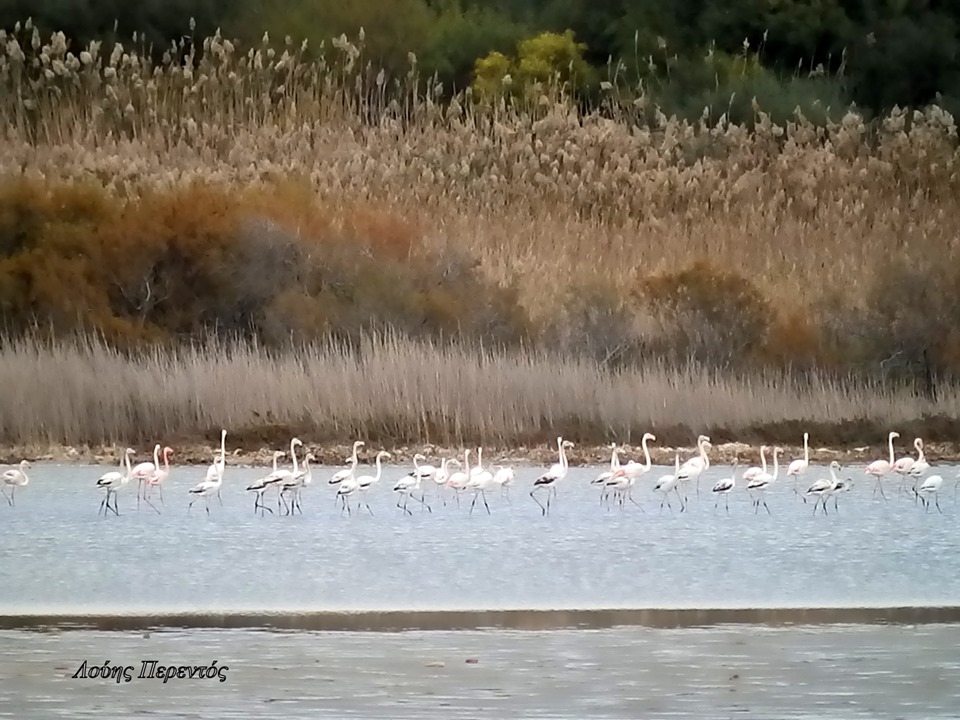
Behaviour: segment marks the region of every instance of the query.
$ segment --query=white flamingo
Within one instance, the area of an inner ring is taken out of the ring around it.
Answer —
[[[779,473],[778,456],[782,452],[782,448],[778,447],[773,447],[773,463],[774,465],[773,474],[765,473],[749,482],[746,487],[751,496],[755,490],[758,494],[754,501],[755,513],[759,511],[759,507],[761,502],[770,515],[770,511],[765,499],[765,492],[777,479]]]
[[[412,515],[412,513],[407,507],[410,496],[419,502],[432,513],[432,510],[425,500],[423,493],[419,498],[414,494],[421,489],[422,478],[432,479],[436,475],[436,470],[430,466],[433,472],[426,474],[421,474],[418,462],[427,458],[418,452],[413,458],[415,467],[414,471],[400,478],[393,486],[393,491],[398,494],[397,507],[401,509],[406,513]],[[401,500],[404,502],[401,506]]]
[[[736,485],[736,478],[735,476],[738,465],[738,459],[735,458],[730,477],[720,479],[713,485],[712,492],[718,495],[715,504],[715,511],[718,506],[720,496],[724,496],[726,510],[729,514],[729,495]]]
[[[416,453],[413,458],[414,468],[412,475],[417,478],[417,489],[420,490],[420,502],[425,505],[425,491],[422,483],[428,481],[433,480],[438,472],[438,468],[430,464],[425,464],[421,465],[420,462],[427,459],[422,453]]]
[[[0,489],[10,506],[15,506],[14,494],[17,487],[24,487],[28,485],[29,481],[29,477],[26,471],[31,468],[29,461],[23,459],[16,468],[5,471],[2,476],[3,484],[5,486],[11,487],[11,493],[8,497],[1,486]]]
[[[794,477],[793,492],[799,496],[806,502],[805,496],[799,494],[797,484],[800,479],[806,472],[809,466],[809,433],[804,431],[803,436],[804,458],[793,460],[789,465],[786,474],[787,477]]]
[[[529,494],[541,508],[543,516],[547,514],[551,503],[551,495],[556,494],[556,483],[563,479],[568,471],[568,462],[565,450],[575,447],[571,441],[558,437],[557,441],[559,461],[546,472],[535,480],[533,489]],[[547,489],[547,502],[545,506],[540,502],[535,493],[543,489]]]
[[[892,471],[895,462],[893,442],[894,438],[900,437],[899,433],[895,431],[891,431],[888,436],[889,460],[882,459],[874,461],[867,466],[865,470],[865,475],[871,475],[876,477],[876,484],[873,495],[875,498],[878,488],[882,497],[886,500],[881,481],[884,477]]]
[[[619,502],[622,510],[625,499],[629,499],[635,505],[642,510],[641,506],[632,498],[632,489],[638,479],[652,468],[652,464],[647,441],[656,441],[656,436],[648,432],[642,436],[641,443],[645,459],[644,465],[633,460],[629,462],[614,473],[613,477],[607,481],[607,486],[612,488],[615,497],[619,497]]]
[[[290,478],[281,482],[280,489],[280,494],[291,493],[291,501],[287,514],[291,514],[298,509],[302,516],[301,494],[304,489],[312,483],[312,471],[310,466],[310,462],[316,459],[312,452],[308,452],[304,457],[303,462],[303,466]]]
[[[272,515],[274,511],[263,503],[263,495],[266,490],[281,479],[281,476],[277,466],[278,460],[286,455],[285,451],[278,450],[273,452],[273,465],[271,473],[261,478],[259,478],[247,486],[246,490],[255,494],[255,499],[254,512],[260,509],[262,517],[265,510],[270,511]]]
[[[376,467],[376,475],[364,475],[355,477],[352,482],[349,480],[342,482],[338,494],[344,490],[344,483],[351,483],[348,487],[352,488],[345,495],[355,491],[359,491],[362,502],[366,507],[371,516],[373,515],[372,511],[366,499],[366,493],[369,488],[380,480],[382,473],[382,459],[391,457],[390,453],[384,450],[382,450],[377,453],[375,461]],[[358,511],[359,509],[360,501],[358,501]]]
[[[915,441],[915,447],[918,452],[918,458],[916,459],[908,472],[909,475],[913,480],[914,503],[919,496],[917,493],[917,485],[921,479],[930,468],[930,464],[925,458],[923,441],[918,437]]]
[[[929,503],[928,496],[933,496],[938,511],[942,514],[942,511],[939,505],[939,492],[943,482],[942,476],[938,474],[926,478],[919,488],[918,493],[924,503],[927,513],[929,510]]]
[[[130,458],[136,451],[128,447],[122,455],[121,464],[121,468],[126,467],[126,473],[122,473],[118,471],[107,472],[100,477],[97,482],[97,486],[106,490],[106,494],[104,499],[101,503],[100,510],[103,510],[104,517],[110,509],[117,515],[119,515],[117,504],[117,490],[129,482],[132,469],[131,467]],[[112,494],[115,502],[111,508],[109,501]]]
[[[898,495],[904,490],[906,478],[913,477],[912,471],[918,460],[924,460],[923,447],[923,442],[921,438],[917,437],[914,441],[914,447],[919,455],[916,459],[909,455],[910,454],[897,459],[892,466],[892,472],[899,474],[901,478]]]
[[[610,444],[611,454],[611,460],[609,469],[599,474],[590,484],[601,485],[600,504],[602,506],[610,491],[607,486],[608,481],[612,479],[615,473],[620,469],[619,452],[618,446],[615,442]]]
[[[700,485],[699,481],[700,477],[710,466],[709,458],[707,454],[707,449],[711,447],[710,438],[705,435],[700,435],[697,441],[698,455],[686,461],[680,468],[677,474],[680,482],[686,485],[691,479],[696,478],[697,482],[697,496],[700,497]]]
[[[150,499],[150,492],[151,488],[158,488],[161,505],[163,502],[163,495],[162,491],[163,483],[168,479],[170,471],[169,462],[169,455],[175,451],[167,445],[162,451],[163,465],[161,469],[158,464],[152,475],[147,478],[145,482],[143,497],[145,501],[159,513],[159,511],[152,503]]]
[[[827,493],[827,497],[833,497],[834,501],[835,511],[838,511],[838,497],[840,493],[848,492],[853,488],[854,482],[852,478],[844,479],[839,479],[839,477]]]
[[[221,442],[220,446],[219,457],[214,459],[214,462],[208,467],[205,478],[205,482],[213,483],[218,478],[222,479],[225,469],[225,439],[227,435],[227,430],[221,429]],[[222,498],[220,495],[220,488],[218,485],[216,492],[222,506]]]
[[[137,480],[138,485],[137,490],[137,507],[139,511],[141,496],[145,481],[154,474],[159,467],[159,459],[158,455],[161,448],[161,444],[156,444],[153,453],[153,462],[143,462],[139,463],[132,468],[130,479]]]
[[[364,446],[366,442],[358,440],[353,443],[352,455],[347,460],[349,467],[337,472],[328,480],[328,484],[332,485],[336,485],[354,475],[358,464],[358,449]]]
[[[465,487],[465,490],[472,490],[474,494],[469,513],[471,515],[478,497],[482,498],[485,507],[490,515],[490,510],[486,498],[485,491],[493,481],[493,474],[482,467],[482,447],[478,449],[478,466],[471,469],[470,477]]]
[[[297,459],[296,448],[303,445],[302,441],[295,437],[291,439],[290,448],[290,453],[292,460],[292,470],[282,469],[277,471],[276,476],[271,485],[277,488],[277,506],[279,512],[282,500],[285,504],[282,491],[284,483],[292,482],[299,472],[298,457]]]
[[[747,483],[768,472],[766,456],[765,454],[768,449],[767,445],[761,445],[760,450],[760,455],[762,467],[752,466],[743,471],[741,478],[743,482]]]
[[[837,485],[840,481],[836,473],[841,467],[835,459],[829,466],[830,478],[821,478],[814,482],[807,490],[805,494],[808,496],[817,496],[812,514],[816,514],[819,505],[823,505],[823,513],[827,515],[826,504],[826,498]]]
[[[679,451],[675,451],[675,464],[674,473],[662,475],[657,481],[654,487],[654,491],[661,492],[663,496],[660,507],[661,512],[665,502],[672,513],[672,507],[669,502],[669,494],[671,490],[675,492],[681,505],[681,513],[685,508],[685,503],[679,492],[678,486],[680,482],[679,474],[680,468],[679,455]]]
[[[493,476],[493,484],[501,487],[501,496],[505,498],[509,504],[509,488],[512,484],[514,480],[514,472],[512,466],[499,466]]]
[[[219,492],[222,485],[223,477],[222,472],[215,475],[214,479],[209,479],[209,472],[208,478],[189,489],[188,492],[192,497],[188,505],[188,512],[191,510],[192,506],[199,498],[203,497],[205,501],[205,510],[209,516],[209,499],[211,495]]]
[[[449,465],[461,465],[458,459],[450,459],[444,458],[441,463],[440,467],[432,478],[437,491],[437,495],[445,507],[446,501],[442,491],[446,485],[450,476],[449,469]]]

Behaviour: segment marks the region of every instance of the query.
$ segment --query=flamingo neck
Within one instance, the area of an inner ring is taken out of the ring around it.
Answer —
[[[292,458],[293,466],[293,471],[295,475],[298,471],[298,459],[296,453],[296,443],[292,440],[290,450]]]
[[[805,433],[804,438],[804,460],[805,464],[809,464],[809,452],[808,441],[808,437]]]
[[[895,462],[893,443],[894,438],[892,434],[888,437],[890,463],[892,466]]]
[[[778,453],[776,448],[773,453],[773,463],[774,465],[773,478],[776,479],[778,474]]]
[[[154,462],[154,468],[159,470],[159,456],[160,444],[156,444],[154,450],[153,454]]]
[[[273,460],[273,465],[272,472],[275,474],[277,471],[278,456],[274,453]]]
[[[130,459],[130,453],[124,452],[124,461],[128,476],[132,471]]]
[[[765,453],[765,446],[761,446],[760,454],[761,454],[762,470],[765,474],[767,471],[767,463]]]
[[[651,458],[649,453],[648,444],[648,439],[645,435],[642,439],[642,447],[644,452],[645,460],[645,466],[648,471],[652,466]]]
[[[225,441],[226,433],[222,431],[221,436],[220,459],[221,464],[225,464]]]
[[[382,472],[381,457],[379,453],[376,457],[376,464],[377,470],[374,482],[379,481]]]
[[[168,460],[169,452],[166,450],[164,450],[163,454],[164,468],[165,472],[169,472],[169,458]]]

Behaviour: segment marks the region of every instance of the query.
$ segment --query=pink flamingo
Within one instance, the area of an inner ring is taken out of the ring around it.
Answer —
[[[888,436],[889,456],[889,460],[882,459],[871,462],[865,469],[865,474],[875,476],[877,480],[873,495],[875,498],[877,489],[879,489],[882,497],[886,500],[881,481],[881,479],[892,471],[895,463],[893,443],[894,438],[900,437],[899,433],[895,431],[891,431]]]
[[[173,449],[168,446],[163,448],[162,454],[163,458],[163,468],[159,468],[159,462],[155,471],[146,481],[143,497],[145,501],[159,513],[159,511],[151,502],[148,494],[151,488],[156,486],[159,490],[159,495],[161,503],[163,503],[162,488],[164,482],[169,476],[169,455],[173,453]]]
[[[137,506],[139,510],[140,505],[141,495],[144,490],[144,482],[149,479],[159,467],[159,463],[158,454],[162,445],[156,443],[153,454],[154,458],[153,462],[141,462],[134,466],[130,474],[130,480],[137,480],[138,485],[137,492]]]

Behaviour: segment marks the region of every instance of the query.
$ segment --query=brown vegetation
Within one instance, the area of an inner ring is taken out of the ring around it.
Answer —
[[[102,360],[117,368],[118,386],[105,390],[97,420],[64,406],[60,422],[48,410],[23,420],[10,402],[0,436],[13,440],[44,432],[61,439],[114,440],[150,416],[149,433],[199,432],[220,422],[242,426],[271,408],[286,428],[321,411],[320,435],[530,442],[559,431],[594,438],[641,432],[652,423],[742,431],[775,422],[917,421],[925,414],[954,416],[952,378],[960,369],[960,221],[953,208],[960,193],[960,152],[953,118],[940,109],[893,113],[869,126],[852,110],[838,123],[817,126],[800,115],[779,126],[758,106],[750,126],[677,120],[610,95],[597,109],[583,110],[564,99],[564,88],[546,83],[536,100],[508,98],[480,106],[466,93],[443,105],[436,87],[415,72],[387,88],[346,38],[312,59],[290,43],[242,49],[218,36],[183,49],[156,68],[141,49],[117,47],[105,58],[97,45],[75,57],[59,34],[49,39],[22,34],[0,44],[0,111],[0,306],[7,337],[95,332],[111,346],[143,351],[125,359],[98,345],[94,356],[54,345],[52,376]],[[178,378],[196,367],[212,373],[227,361],[238,380],[210,410],[196,410],[193,390],[158,396],[148,411],[123,375]],[[319,394],[313,384],[298,385],[309,359],[336,380],[339,393],[362,383],[381,404],[375,407]],[[391,340],[388,367],[365,368],[352,380],[335,374],[370,361],[364,338],[381,329],[424,343]],[[472,393],[416,376],[450,358],[482,375]],[[247,390],[248,369],[275,365],[281,403]],[[214,331],[254,342],[245,350],[182,349]],[[38,375],[4,388],[37,388]],[[636,410],[649,401],[669,413]],[[901,387],[912,386],[928,394],[922,401]],[[30,345],[7,345],[11,359]]]

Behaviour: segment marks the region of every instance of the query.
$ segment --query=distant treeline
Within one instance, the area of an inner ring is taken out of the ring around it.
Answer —
[[[44,33],[62,29],[79,47],[94,39],[129,41],[134,33],[158,54],[184,36],[202,38],[221,27],[225,35],[249,42],[259,41],[265,30],[274,38],[306,39],[315,53],[343,32],[355,43],[362,26],[364,59],[396,76],[408,71],[412,53],[423,76],[435,76],[448,92],[475,82],[478,60],[504,57],[517,74],[537,75],[537,63],[570,65],[569,46],[543,47],[541,54],[525,60],[519,45],[543,32],[571,32],[588,71],[575,88],[587,96],[601,96],[602,84],[617,78],[658,105],[668,114],[697,117],[706,106],[727,110],[736,120],[747,114],[755,101],[775,116],[784,116],[799,106],[812,118],[811,108],[839,110],[852,102],[873,114],[895,106],[918,106],[933,102],[953,112],[960,110],[960,3],[943,0],[670,0],[611,0],[603,3],[584,0],[283,0],[111,0],[91,4],[86,0],[5,0],[0,3],[0,27],[9,28],[31,16]]]

